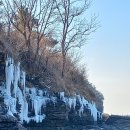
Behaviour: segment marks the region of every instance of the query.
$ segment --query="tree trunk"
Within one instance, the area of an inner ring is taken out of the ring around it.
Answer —
[[[65,56],[66,55],[62,54],[62,78],[64,78],[65,65],[66,59],[65,60]]]

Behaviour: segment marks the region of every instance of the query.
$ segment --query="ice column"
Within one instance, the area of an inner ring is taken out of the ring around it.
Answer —
[[[6,61],[6,67],[5,72],[6,70],[5,74],[6,72],[6,87],[8,96],[12,95],[11,94],[10,89],[11,87],[11,83],[13,83],[14,75],[14,68],[13,61],[14,63],[13,59],[8,57]]]

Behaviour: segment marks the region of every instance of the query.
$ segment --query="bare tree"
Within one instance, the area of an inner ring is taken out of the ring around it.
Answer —
[[[3,14],[2,7],[3,4],[1,0],[0,3],[0,32],[2,32],[3,28],[2,30],[3,24],[2,18]]]
[[[36,59],[36,57],[39,53],[40,46],[40,42],[44,43],[43,42],[45,37],[47,38],[48,36],[54,29],[53,25],[56,19],[55,20],[54,13],[55,7],[54,0],[15,0],[4,0],[4,5],[5,11],[10,23],[11,23],[11,27],[15,29],[23,38],[28,51],[32,50],[31,49],[31,45],[32,43],[34,48],[35,46],[35,58],[33,59]]]
[[[89,37],[87,36],[91,34],[90,33],[95,31],[97,27],[96,18],[95,16],[91,18],[90,22],[87,22],[84,17],[86,12],[89,8],[91,3],[91,1],[87,0],[55,0],[57,8],[58,15],[57,19],[59,20],[59,28],[61,28],[61,30],[58,30],[59,35],[59,39],[61,47],[62,57],[62,77],[64,77],[64,73],[66,60],[66,56],[70,50],[74,49],[75,48],[79,48],[85,44],[85,40]]]
[[[47,38],[53,37],[52,35],[56,32],[58,33],[57,37],[56,37],[60,44],[60,50],[62,54],[62,77],[64,77],[66,58],[67,55],[72,49],[79,48],[85,44],[86,43],[85,41],[91,33],[95,31],[97,27],[96,21],[96,17],[91,17],[91,21],[87,22],[84,17],[87,10],[89,9],[91,2],[90,0],[16,0],[3,0],[5,11],[8,19],[9,27],[8,31],[10,35],[10,29],[12,26],[12,30],[16,30],[23,38],[24,44],[25,44],[28,51],[29,53],[32,48],[30,47],[33,46],[35,52],[34,61],[36,61],[38,55],[45,50],[47,46],[45,45],[41,51],[41,43],[44,44]],[[58,24],[57,28],[54,26]]]

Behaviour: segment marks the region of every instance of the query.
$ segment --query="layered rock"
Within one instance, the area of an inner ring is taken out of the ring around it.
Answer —
[[[26,126],[46,126],[50,127],[59,126],[76,126],[80,125],[84,126],[89,124],[89,125],[101,120],[102,118],[102,112],[98,111],[98,110],[94,102],[92,100],[91,102],[86,99],[81,95],[76,95],[75,93],[72,97],[65,96],[64,92],[54,93],[50,93],[49,90],[48,90],[43,87],[42,89],[39,85],[39,88],[34,86],[30,87],[26,84],[26,74],[20,67],[20,63],[14,63],[14,60],[10,57],[6,57],[5,68],[2,63],[0,69],[1,72],[5,71],[5,75],[4,73],[0,74],[7,79],[5,80],[1,79],[0,90],[0,96],[2,100],[3,98],[3,106],[5,106],[5,110],[4,112],[2,108],[3,114],[11,117],[16,119]]]
[[[0,115],[0,130],[26,130],[28,129],[24,128],[20,122],[18,122],[17,118],[13,117],[9,115]]]

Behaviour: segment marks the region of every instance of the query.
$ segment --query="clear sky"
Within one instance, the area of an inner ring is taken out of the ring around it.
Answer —
[[[101,26],[96,32],[95,34],[91,35],[91,39],[88,43],[83,50],[84,50],[84,57],[83,59],[86,63],[90,82],[92,82],[97,88],[99,90],[102,92],[105,98],[104,103],[105,110],[103,111],[112,114],[125,114],[123,115],[129,114],[130,116],[130,0],[94,0],[90,11],[92,14],[95,13],[99,16],[98,20],[99,19]]]

